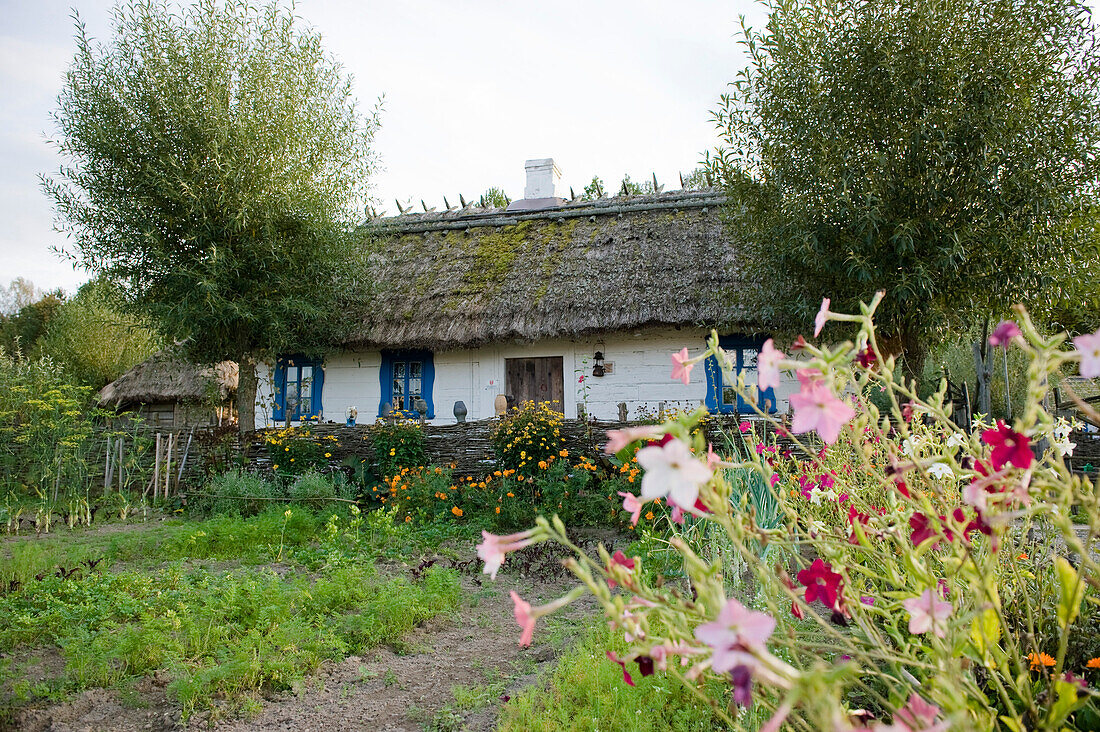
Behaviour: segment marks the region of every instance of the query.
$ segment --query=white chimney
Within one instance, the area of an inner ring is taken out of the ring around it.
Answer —
[[[555,164],[552,158],[534,159],[525,161],[526,177],[526,186],[524,192],[524,198],[528,200],[537,199],[558,198],[559,194],[557,189],[561,183],[561,172]]]

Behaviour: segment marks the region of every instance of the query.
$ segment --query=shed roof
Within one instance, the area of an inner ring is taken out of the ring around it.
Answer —
[[[220,399],[225,399],[237,389],[238,368],[235,362],[227,361],[211,366],[202,366],[191,363],[168,352],[161,352],[132,368],[117,379],[101,389],[99,393],[99,405],[122,409],[137,404],[173,402],[200,401],[207,398],[214,387],[218,389]]]
[[[758,285],[745,280],[743,254],[729,237],[719,212],[725,197],[717,189],[570,202],[536,211],[467,208],[438,213],[411,214],[377,220],[366,226],[370,288],[364,315],[347,340],[348,346],[458,348],[509,340],[539,340],[653,326],[695,326],[752,332],[768,326],[739,304],[752,299],[737,296]]]

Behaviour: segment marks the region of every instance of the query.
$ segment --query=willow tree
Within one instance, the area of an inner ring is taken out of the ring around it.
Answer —
[[[887,292],[878,316],[911,376],[919,376],[929,343],[953,324],[1000,312],[1019,301],[1047,314],[1100,312],[1100,292],[1095,285],[1100,259],[1093,200],[1100,186],[1100,57],[1088,7],[1073,0],[774,0],[765,29],[742,28],[750,63],[730,84],[714,115],[724,141],[711,163],[730,191],[730,222],[748,246],[757,281],[768,283],[769,295],[748,303],[781,322],[795,316],[807,323],[826,295],[847,312],[880,289]],[[1066,305],[1092,300],[1082,312]]]
[[[144,0],[115,6],[110,40],[95,44],[76,17],[76,51],[55,111],[56,144],[65,162],[57,174],[43,179],[44,188],[54,201],[59,228],[72,236],[65,253],[79,265],[115,284],[128,310],[149,319],[165,337],[178,341],[196,363],[235,359],[241,365],[238,404],[242,432],[253,430],[257,359],[271,353],[315,349],[337,335],[339,298],[356,269],[351,229],[365,202],[378,112],[361,113],[352,95],[351,80],[323,50],[320,36],[276,3],[260,7],[244,0],[204,0],[180,9],[162,0]]]

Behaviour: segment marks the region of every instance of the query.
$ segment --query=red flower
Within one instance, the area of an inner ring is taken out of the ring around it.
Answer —
[[[856,361],[861,367],[869,368],[876,363],[876,356],[870,345],[869,345],[857,354]]]
[[[929,518],[924,513],[913,513],[909,521],[910,526],[912,530],[911,535],[911,540],[915,548],[919,546],[925,541],[931,538],[935,537],[933,548],[939,541],[937,532]]]
[[[617,550],[612,557],[612,563],[618,564],[631,570],[635,569],[635,560],[632,558],[628,558],[621,550]]]
[[[828,608],[839,610],[838,603],[840,589],[841,575],[832,571],[831,565],[819,558],[814,561],[810,567],[799,572],[797,576],[799,582],[806,586],[805,599],[808,604],[820,599]]]
[[[1002,470],[1008,463],[1024,471],[1030,467],[1034,457],[1029,445],[1028,437],[1009,428],[1004,422],[999,420],[996,429],[985,430],[982,435],[982,440],[993,448],[991,455],[992,466],[994,470]]]
[[[855,525],[857,522],[865,527],[864,531],[865,535],[868,532],[866,528],[870,518],[869,514],[859,513],[854,506],[849,506],[848,519],[849,523],[852,527],[852,531],[849,538],[849,544],[857,545],[859,542],[855,529]]]

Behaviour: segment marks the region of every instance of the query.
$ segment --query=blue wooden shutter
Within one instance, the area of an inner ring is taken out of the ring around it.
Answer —
[[[285,421],[286,378],[286,362],[282,360],[277,360],[275,368],[274,381],[274,396],[272,408],[272,419],[275,421]]]
[[[321,421],[323,407],[322,394],[322,390],[324,379],[324,373],[321,360],[313,363],[313,377],[311,407],[311,412],[310,416],[318,421]]]

